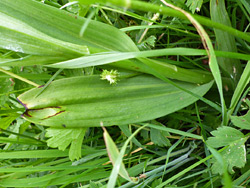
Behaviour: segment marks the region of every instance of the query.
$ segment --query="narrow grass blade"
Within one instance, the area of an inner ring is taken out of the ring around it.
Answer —
[[[249,1],[245,0],[239,0],[244,6],[248,13],[249,15],[250,13],[250,5]]]
[[[94,54],[89,56],[85,56],[53,64],[48,65],[49,67],[58,68],[81,68],[85,67],[102,65],[115,62],[134,58],[144,57],[152,57],[167,56],[171,55],[188,56],[196,56],[207,55],[207,52],[205,50],[186,48],[168,48],[166,49],[161,49],[145,51],[135,52],[106,52]],[[250,55],[237,53],[233,53],[221,51],[214,51],[217,56],[240,59],[245,60],[250,60]],[[115,66],[115,64],[112,65]]]
[[[160,188],[165,186],[175,180],[182,176],[190,171],[203,163],[205,163],[205,162],[213,157],[213,155],[210,155],[206,157],[207,158],[202,159],[199,161],[195,163],[183,170],[177,174],[168,179],[156,187],[156,188]],[[220,153],[222,151],[227,148],[221,148],[223,149],[219,150]]]
[[[224,183],[223,181],[224,186],[222,187],[227,188],[232,187],[232,181],[230,175],[229,176],[228,171],[222,156],[218,151],[211,147],[207,145],[207,146],[220,165],[222,166],[224,172],[223,173],[223,177]]]
[[[12,77],[16,78],[22,81],[27,83],[36,87],[39,87],[39,85],[29,80],[15,74],[2,68],[0,68],[0,72],[2,72],[11,76]]]
[[[172,8],[177,10],[177,11],[181,12],[187,17],[197,30],[198,32],[201,37],[203,44],[204,47],[207,51],[209,59],[209,66],[210,68],[216,83],[220,96],[222,111],[223,124],[225,125],[227,122],[227,109],[225,103],[223,94],[223,90],[222,81],[218,64],[216,58],[212,43],[208,35],[204,29],[200,24],[200,23],[196,21],[196,20],[192,15],[177,7],[175,7],[175,6],[165,2],[164,0],[161,0],[164,4]]]
[[[187,132],[186,132],[179,130],[174,129],[162,126],[151,124],[147,124],[148,127],[153,128],[155,129],[164,131],[176,134],[183,136],[192,138],[200,140],[203,138],[199,135],[197,135]],[[144,123],[143,125],[145,125]]]
[[[228,112],[228,119],[229,121],[229,116],[231,116],[235,109],[239,100],[241,97],[245,89],[249,83],[250,81],[250,62],[249,60],[245,68],[243,73],[242,74],[237,86],[234,92]]]
[[[120,163],[118,164],[115,163],[118,163],[117,161],[120,153],[117,147],[109,134],[105,128],[103,126],[103,131],[104,131],[103,135],[105,142],[105,143],[109,157],[109,158],[112,163],[114,167],[115,175],[113,174],[110,175],[110,180],[114,181],[113,182],[112,184],[114,184],[116,182],[116,178],[118,174],[128,181],[132,181],[131,180],[127,171],[124,164],[123,165],[122,158],[119,162]],[[114,165],[116,164],[116,166]]]
[[[242,72],[242,68],[241,63],[237,60],[233,59],[223,58],[219,57],[221,58],[217,58],[218,61],[222,71],[224,75],[232,79],[232,82],[237,83],[239,79]],[[216,1],[218,0],[211,0],[210,3],[210,10],[211,20],[215,21],[216,22],[221,23],[230,27],[231,27],[231,23],[228,15],[226,9],[224,0]],[[237,52],[237,49],[235,39],[232,35],[224,31],[218,30],[219,29],[214,29],[215,35],[216,37],[217,49],[221,51]]]
[[[122,159],[125,153],[127,146],[133,137],[141,130],[147,126],[147,124],[143,126],[138,129],[127,139],[122,148],[120,152],[115,161],[113,169],[111,173],[109,181],[107,186],[108,188],[112,188],[115,187],[116,181],[119,171],[120,167],[122,163]],[[134,179],[133,181],[135,181]]]

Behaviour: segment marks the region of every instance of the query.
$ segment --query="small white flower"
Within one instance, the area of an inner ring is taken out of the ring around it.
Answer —
[[[103,71],[101,75],[101,79],[104,80],[108,80],[111,85],[117,84],[118,79],[119,75],[120,74],[116,71],[118,70],[113,70],[109,71],[107,70],[103,70]]]

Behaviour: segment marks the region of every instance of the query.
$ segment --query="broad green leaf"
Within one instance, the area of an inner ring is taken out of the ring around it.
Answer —
[[[87,48],[91,54],[99,52],[115,51],[126,52],[137,52],[138,49],[132,40],[124,33],[118,29],[109,25],[100,22],[89,20],[88,26],[85,31],[83,37],[79,35],[82,25],[88,21],[86,18],[83,18],[53,7],[47,6],[39,2],[31,0],[18,0],[14,2],[5,0],[1,0],[0,3],[0,12],[3,18],[11,21],[16,24],[6,24],[7,30],[13,33],[5,36],[3,41],[5,40],[9,40],[12,50],[26,49],[25,52],[32,54],[39,54],[34,57],[26,58],[15,61],[9,60],[2,60],[3,64],[8,65],[16,65],[48,64],[67,61],[70,60],[71,68],[77,68],[77,59],[82,53],[79,54],[79,49],[83,48]],[[202,71],[200,72],[186,69],[182,69],[176,66],[174,67],[167,63],[147,60],[149,62],[163,72],[165,76],[172,75],[171,78],[199,84],[207,82],[212,79],[210,74]],[[127,61],[117,62],[111,64],[111,66],[120,67],[137,71],[146,72],[142,70],[138,70],[138,68],[132,60]],[[42,54],[50,54],[50,56],[40,56]],[[35,48],[28,46],[32,44]],[[46,48],[47,45],[52,47]],[[19,36],[14,39],[15,36]],[[60,48],[60,50],[55,49]]]
[[[88,47],[84,46],[62,41],[49,36],[37,30],[25,23],[6,14],[0,12],[0,17],[2,21],[0,23],[0,33],[1,31],[0,40],[0,47],[6,49],[11,50],[17,52],[25,53],[35,55],[49,55],[66,56],[70,57],[71,56],[77,56],[87,54],[89,53]]]
[[[247,114],[246,114],[243,116],[231,116],[231,120],[235,126],[236,126],[242,129],[250,130],[250,111],[248,111]]]
[[[169,114],[189,105],[198,100],[197,98],[179,89],[172,85],[151,76],[143,75],[121,79],[116,86],[110,85],[107,81],[101,80],[99,75],[87,76],[62,79],[52,82],[38,97],[37,95],[43,88],[35,88],[28,91],[18,97],[20,101],[26,109],[24,116],[27,120],[42,125],[63,128],[100,126],[101,120],[105,126],[120,125],[145,121],[153,119]],[[205,84],[200,86],[182,82],[176,82],[180,87],[202,96],[210,89],[212,83]]]
[[[242,133],[238,130],[234,128],[230,127],[223,126],[221,127],[220,127],[216,130],[211,132],[211,134],[215,137],[209,137],[207,143],[207,144],[213,146],[211,147],[216,148],[229,145],[232,142],[234,142],[241,139],[242,138],[244,138],[244,134]]]
[[[95,54],[89,56],[85,56],[56,63],[48,65],[49,67],[58,68],[65,68],[69,69],[86,67],[103,65],[112,63],[111,66],[115,66],[142,72],[147,72],[134,64],[133,61],[123,61],[134,58],[149,57],[156,57],[170,55],[196,56],[206,55],[207,54],[205,50],[186,48],[167,48],[165,49],[161,49],[151,50],[136,52],[106,52]],[[167,77],[177,79],[179,80],[184,78],[186,82],[187,78],[191,82],[197,83],[198,78],[201,82],[207,82],[212,79],[211,73],[206,71],[200,71],[196,70],[194,71],[181,68],[180,67],[163,62],[155,60],[147,59],[150,63],[150,65]],[[218,51],[215,51],[215,55],[218,56],[234,58],[241,58],[246,60],[250,60],[250,56],[242,54]]]
[[[227,148],[221,152],[222,157],[227,168],[230,173],[234,173],[233,167],[237,167],[240,168],[244,167],[244,166],[246,162],[246,152],[245,143],[248,139],[250,137],[243,136],[245,135],[238,130],[231,127],[222,126],[224,127],[220,127],[216,130],[211,132],[211,134],[215,137],[209,137],[207,141],[208,145],[213,147],[214,148],[222,147],[223,146],[227,146]],[[218,173],[222,174],[224,170],[223,169],[223,168],[219,162],[214,160],[213,163],[212,169],[213,173]]]
[[[78,128],[64,129],[52,128],[48,128],[46,133],[46,137],[51,137],[51,138],[47,140],[47,142],[48,146],[54,148],[58,147],[58,149],[63,151],[71,144],[69,152],[69,157],[72,161],[76,159],[78,160],[81,156],[81,147],[84,135],[85,135],[86,129],[87,128]]]
[[[43,3],[33,0],[18,0],[14,1],[4,0],[0,0],[0,13],[7,15],[14,20],[18,20],[18,23],[22,23],[27,25],[34,30],[48,36],[58,40],[89,47],[91,52],[96,51],[96,52],[105,49],[105,51],[109,50],[124,51],[138,51],[137,47],[129,37],[121,31],[116,28],[106,24],[99,22],[91,20],[88,25],[82,38],[79,34],[82,26],[86,21],[87,19],[56,8],[51,6],[44,5]]]
[[[246,153],[245,142],[246,142],[248,138],[246,137],[247,138],[242,138],[239,140],[232,142],[228,147],[228,148],[221,152],[222,157],[226,164],[228,170],[231,174],[234,173],[234,167],[243,168],[246,163]],[[217,173],[221,174],[223,173],[223,169],[219,162],[217,161],[213,161],[212,170],[214,174],[218,174]]]

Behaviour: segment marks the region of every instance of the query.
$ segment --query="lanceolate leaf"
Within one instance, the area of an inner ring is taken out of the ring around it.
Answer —
[[[87,127],[100,126],[101,120],[105,126],[118,125],[140,122],[163,116],[176,111],[195,102],[197,98],[171,85],[151,76],[137,76],[120,80],[117,85],[113,86],[104,80],[100,80],[99,74],[94,76],[87,76],[62,79],[52,82],[38,97],[37,95],[42,88],[34,88],[23,94],[18,97],[20,101],[25,107],[27,111],[22,115],[29,121],[43,125],[48,126],[64,128],[79,127]],[[178,82],[179,86],[199,95],[204,95],[212,85],[212,83],[205,84],[200,86],[181,82]]]
[[[14,1],[2,0],[0,2],[0,19],[4,20],[1,24],[0,31],[2,34],[0,37],[0,45],[2,48],[34,55],[36,57],[30,57],[13,62],[10,60],[1,60],[6,65],[17,65],[48,64],[66,61],[70,63],[70,68],[76,68],[79,66],[77,60],[82,62],[85,60],[77,59],[79,56],[83,56],[90,52],[90,54],[109,51],[124,52],[138,52],[139,50],[132,40],[124,33],[118,29],[109,25],[70,14],[70,13],[56,8],[45,5],[43,3],[31,0],[18,0]],[[170,75],[170,78],[172,78],[189,82],[202,84],[210,81],[212,78],[210,73],[202,71],[198,72],[186,69],[180,69],[179,67],[160,62],[147,60],[155,67],[165,73],[164,76]],[[137,71],[145,72],[144,70],[140,70],[132,60],[116,62],[112,61],[108,61],[113,66],[120,67]],[[89,21],[83,36],[81,38],[80,33],[82,26],[87,21]],[[92,61],[94,56],[86,57]],[[96,66],[101,64],[96,62],[95,65]],[[102,61],[102,64],[107,62]],[[62,67],[64,65],[58,65]]]
[[[85,22],[87,18],[80,17],[65,11],[49,6],[37,1],[31,0],[18,0],[14,1],[4,0],[0,0],[0,13],[11,16],[12,18],[17,20],[28,25],[34,29],[51,37],[64,41],[80,45],[85,45],[89,47],[93,50],[101,49],[101,50],[105,49],[105,51],[109,50],[126,51],[138,51],[137,47],[130,38],[121,31],[109,25],[98,22],[91,20],[88,25],[82,38],[79,34],[82,26]],[[1,20],[3,18],[0,16]]]
[[[0,12],[0,16],[1,20],[0,25],[0,33],[1,31],[0,40],[0,47],[6,49],[18,52],[36,55],[52,55],[65,56],[72,57],[87,54],[89,53],[88,47],[71,43],[56,39],[45,34],[37,30],[25,23],[6,14]]]
[[[218,60],[219,64],[222,69],[223,73],[228,77],[232,79],[236,84],[238,80],[239,79],[242,72],[242,67],[239,61],[239,60],[224,58],[219,57]],[[215,0],[211,0],[210,3],[211,20],[228,26],[231,27],[231,23],[228,15],[226,9],[224,0],[218,0],[220,1]],[[218,49],[224,51],[237,52],[237,49],[235,40],[234,36],[224,31],[218,29],[214,29],[216,38],[217,46]]]

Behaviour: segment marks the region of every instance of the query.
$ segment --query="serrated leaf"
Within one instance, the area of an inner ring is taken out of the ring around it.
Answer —
[[[222,157],[228,170],[230,173],[234,173],[233,167],[237,167],[240,168],[244,167],[244,166],[246,162],[246,152],[245,143],[249,137],[245,137],[245,135],[238,130],[231,127],[230,127],[222,126],[224,127],[220,127],[216,130],[211,132],[211,134],[215,137],[212,137],[208,138],[207,143],[208,145],[213,147],[216,148],[224,146],[229,146],[225,150],[221,152]],[[217,173],[222,174],[224,170],[221,163],[220,163],[214,159],[212,162],[213,163],[212,168],[213,173]]]
[[[238,130],[231,127],[222,126],[224,127],[220,127],[216,130],[211,132],[211,134],[215,137],[209,137],[206,143],[214,148],[216,148],[229,145],[231,143],[241,139],[242,138],[244,138],[244,134],[242,133]]]
[[[69,157],[72,161],[76,159],[78,160],[81,156],[81,145],[87,128],[72,128],[68,129],[56,128],[48,128],[46,133],[46,137],[51,137],[51,138],[47,140],[47,144],[49,147],[56,148],[58,147],[58,149],[63,151],[71,144],[69,152]]]
[[[246,162],[246,153],[245,142],[247,141],[248,137],[245,137],[231,143],[228,148],[223,151],[222,152],[221,154],[223,159],[224,160],[228,170],[231,174],[234,173],[233,167],[237,167],[240,168],[244,167],[244,166]],[[218,174],[223,174],[223,168],[219,162],[217,161],[211,160],[215,162],[214,163],[212,166],[212,172],[215,174],[220,173]]]
[[[248,111],[247,114],[246,114],[243,116],[231,116],[231,120],[235,126],[239,127],[240,128],[250,130],[250,111]]]
[[[155,47],[156,37],[152,35],[152,36],[149,37],[143,42],[146,43],[150,46],[153,47]]]
[[[203,0],[187,0],[186,5],[188,6],[192,13],[196,12],[195,11],[199,12],[203,3]]]
[[[7,129],[12,122],[18,117],[21,115],[18,114],[12,114],[14,115],[10,115],[6,117],[0,119],[0,129]]]

